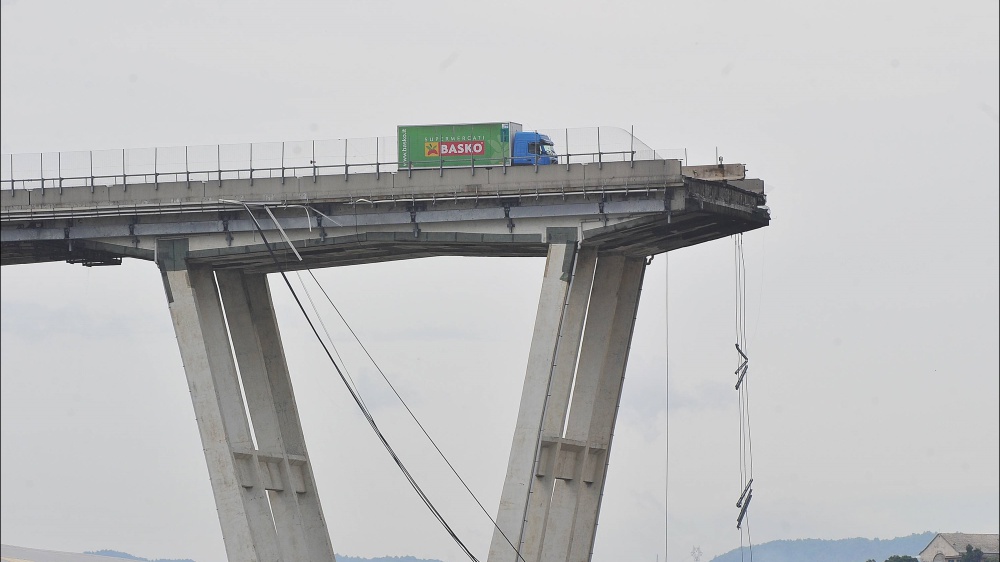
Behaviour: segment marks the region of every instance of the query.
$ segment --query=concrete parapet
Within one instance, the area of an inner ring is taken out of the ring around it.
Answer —
[[[399,199],[421,197],[521,195],[538,192],[590,191],[610,187],[666,186],[682,181],[680,162],[676,160],[623,162],[540,166],[514,166],[470,169],[466,168],[424,169],[391,173],[308,176],[279,178],[200,180],[85,187],[14,190],[12,194],[0,197],[0,209],[9,210],[37,205],[54,208],[129,207],[154,207],[158,205],[217,204],[222,199],[243,201],[300,203],[304,202]]]

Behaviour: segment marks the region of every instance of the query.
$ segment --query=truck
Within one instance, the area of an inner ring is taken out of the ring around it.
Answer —
[[[524,131],[521,124],[510,122],[421,125],[402,125],[397,127],[398,160],[400,169],[483,166],[549,165],[559,163],[552,140],[546,135],[531,131]]]

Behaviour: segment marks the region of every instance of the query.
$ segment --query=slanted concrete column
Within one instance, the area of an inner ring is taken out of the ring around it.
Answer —
[[[234,560],[253,562],[280,560],[275,529],[264,487],[260,485],[259,465],[254,460],[254,449],[226,328],[220,299],[213,272],[206,268],[186,268],[187,239],[159,241],[157,252],[157,260],[162,272],[170,310],[199,428],[228,558]]]
[[[268,494],[282,559],[286,561],[331,561],[334,555],[311,469],[268,285],[264,274],[248,274],[238,271],[218,271],[216,275],[223,301],[257,445],[254,456]]]
[[[550,244],[542,284],[519,410],[497,517],[497,524],[491,544],[489,558],[490,562],[515,562],[518,554],[511,545],[519,545],[532,478],[532,469],[538,446],[543,413],[551,377],[576,250],[575,239],[566,242]]]
[[[229,560],[256,562],[328,562],[335,558],[320,504],[296,406],[270,294],[265,276],[236,270],[215,272],[205,267],[187,267],[187,240],[160,240],[156,257],[162,273],[169,306],[191,393]]]
[[[556,481],[554,461],[559,457],[560,443],[569,403],[588,304],[593,284],[597,253],[593,248],[581,248],[578,253],[566,307],[541,430],[539,449],[535,461],[534,480],[529,498],[520,548],[521,556],[528,561],[538,561],[545,533],[552,492]]]
[[[594,249],[584,247],[579,250],[565,308],[557,324],[542,312],[546,301],[545,280],[531,351],[537,344],[555,355],[530,355],[504,493],[516,482],[522,495],[526,486],[530,491],[523,509],[518,547],[525,562],[589,561],[595,535],[608,458],[645,265],[645,259],[597,255]],[[489,562],[514,562],[517,556],[506,542],[500,545],[495,532]],[[531,476],[526,484],[511,477],[521,477],[529,467]],[[553,330],[558,331],[554,351],[548,347],[552,343]],[[525,456],[533,437],[533,457]],[[549,366],[547,380],[543,380],[543,365]],[[552,364],[533,363],[553,358]],[[501,503],[500,516],[508,505]]]
[[[559,447],[553,470],[559,480],[553,490],[540,560],[584,562],[590,560],[597,523],[611,442],[645,266],[645,259],[610,256],[599,258],[577,370],[571,406],[564,436],[559,442]]]

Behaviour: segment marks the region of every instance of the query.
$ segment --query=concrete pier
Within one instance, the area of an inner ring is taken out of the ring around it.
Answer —
[[[490,562],[515,562],[520,559],[507,539],[518,546],[520,558],[526,561],[589,561],[598,519],[611,441],[646,260],[616,255],[598,256],[594,249],[580,249],[570,287],[568,278],[557,291],[545,292],[545,285],[553,276],[553,261],[565,267],[569,259],[558,260],[562,249],[552,244],[537,317],[522,399],[497,521],[500,529],[496,531],[491,545]],[[561,309],[558,322],[552,320],[554,309]]]
[[[253,561],[330,561],[335,556],[319,502],[285,361],[270,294],[264,275],[186,266],[187,239],[161,240],[157,251],[171,314],[188,381],[229,560]]]

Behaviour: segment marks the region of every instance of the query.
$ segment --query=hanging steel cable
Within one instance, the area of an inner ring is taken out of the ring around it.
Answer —
[[[458,536],[416,481],[397,454],[379,428],[370,412],[334,358],[289,280],[281,263],[276,256],[259,223],[247,204],[240,202],[250,216],[258,233],[261,237],[263,243],[302,314],[349,393],[375,434],[417,495],[436,519],[470,560],[480,562]],[[279,230],[298,257],[290,240],[278,226]],[[265,210],[271,217],[277,226],[277,222],[269,208],[265,206]]]
[[[738,392],[738,400],[740,435],[739,467],[740,471],[740,487],[742,491],[736,504],[739,511],[737,518],[737,528],[740,532],[741,540],[741,560],[745,541],[748,548],[750,562],[753,560],[752,539],[751,535],[748,509],[753,496],[753,475],[752,442],[749,411],[749,363],[746,327],[746,268],[743,247],[743,238],[742,233],[734,235],[734,260],[736,281],[735,285],[736,295],[736,347],[739,362],[735,372],[737,378],[735,388]]]
[[[303,288],[315,316],[317,320],[322,328],[327,341],[339,360],[345,374],[361,400],[364,403],[363,397],[358,389],[357,385],[353,379],[348,368],[332,338],[326,325],[314,302],[311,294],[306,287],[300,272],[295,272],[300,284]]]
[[[327,301],[334,310],[375,368],[434,448],[479,507],[515,552],[518,560],[524,560],[518,549],[506,535],[469,487],[434,440],[399,393],[349,324],[315,275],[312,270],[307,270]]]
[[[665,461],[664,476],[665,480],[664,497],[664,561],[669,555],[669,471],[670,449],[670,427],[669,423],[670,411],[670,384],[669,320],[669,252],[665,252],[664,257],[665,285],[664,283],[665,308],[664,312],[665,328],[664,342],[665,346],[665,412],[664,416],[665,448]]]

